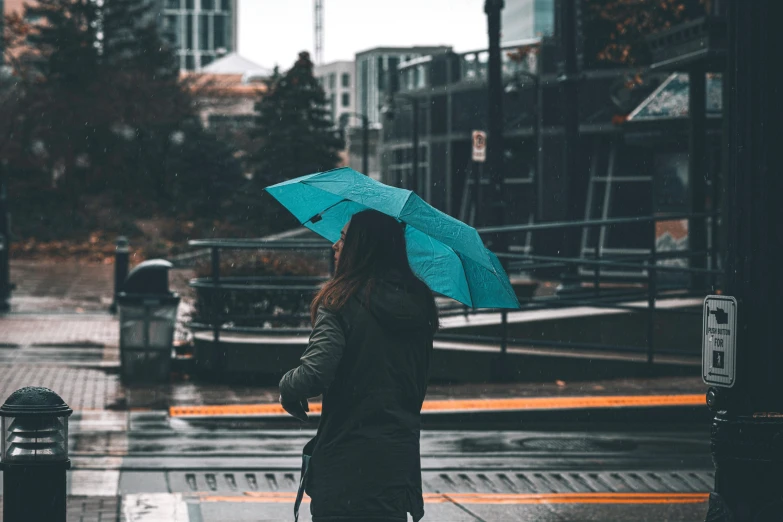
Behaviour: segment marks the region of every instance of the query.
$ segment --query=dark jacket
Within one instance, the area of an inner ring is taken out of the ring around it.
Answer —
[[[301,359],[302,365],[287,373],[280,382],[280,391],[284,402],[302,400],[324,393],[322,414],[309,465],[305,490],[311,498],[311,511],[314,522],[336,520],[366,520],[372,517],[404,517],[408,511],[417,522],[424,515],[422,493],[419,443],[421,407],[426,393],[433,342],[433,331],[428,315],[428,296],[418,295],[404,285],[400,278],[393,276],[374,285],[368,304],[363,289],[337,313],[319,309],[309,345]]]

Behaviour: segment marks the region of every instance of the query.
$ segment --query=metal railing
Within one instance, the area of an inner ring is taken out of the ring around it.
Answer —
[[[578,307],[615,310],[620,313],[644,313],[647,317],[646,346],[609,345],[597,343],[518,338],[509,335],[509,314],[517,311],[492,309],[476,310],[454,302],[441,306],[441,318],[465,315],[500,314],[499,335],[438,334],[437,339],[444,341],[500,345],[499,357],[505,357],[509,346],[555,348],[566,351],[583,350],[617,353],[644,353],[649,364],[655,363],[655,353],[687,355],[681,352],[655,348],[656,300],[662,298],[688,298],[705,296],[707,288],[691,288],[680,285],[661,286],[658,279],[660,273],[696,274],[711,277],[711,287],[715,289],[722,272],[715,268],[718,264],[716,245],[705,251],[693,252],[688,250],[664,252],[656,252],[656,222],[677,220],[713,219],[716,214],[669,214],[664,215],[564,222],[486,227],[478,230],[482,236],[499,233],[555,231],[573,227],[594,228],[643,223],[651,224],[650,253],[610,257],[601,254],[599,248],[594,258],[569,258],[531,254],[503,253],[497,254],[511,273],[529,273],[541,269],[580,267],[593,270],[592,275],[580,281],[580,291],[573,295],[532,296],[521,300],[520,312]],[[194,288],[210,288],[213,292],[212,314],[190,324],[192,329],[213,331],[213,341],[218,343],[222,332],[249,334],[275,333],[302,334],[309,332],[307,327],[288,328],[235,325],[246,317],[227,315],[221,299],[222,291],[244,292],[259,291],[297,292],[301,294],[315,293],[328,276],[313,276],[302,284],[302,276],[295,276],[299,281],[294,285],[291,276],[278,276],[235,278],[220,273],[221,252],[228,250],[285,251],[329,250],[332,245],[322,240],[281,240],[213,239],[189,241],[190,247],[207,248],[211,250],[211,276],[196,278],[190,282]],[[658,261],[699,258],[709,260],[710,269],[662,265]],[[604,286],[613,279],[601,274],[607,269],[624,270],[630,273],[619,288],[611,290]],[[252,315],[253,320],[293,319],[306,321],[309,316],[304,313],[277,313],[267,315]],[[677,309],[678,313],[698,315],[701,310]],[[328,256],[330,261],[328,272],[333,273],[333,256]]]

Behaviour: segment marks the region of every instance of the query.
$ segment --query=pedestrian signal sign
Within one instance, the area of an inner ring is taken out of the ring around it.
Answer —
[[[736,356],[736,346],[737,302],[735,298],[727,296],[709,296],[704,300],[702,333],[703,339],[703,381],[709,385],[731,388],[735,382]]]

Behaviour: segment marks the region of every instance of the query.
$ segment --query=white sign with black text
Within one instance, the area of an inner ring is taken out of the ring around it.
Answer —
[[[486,162],[486,144],[487,136],[486,132],[477,130],[472,132],[472,141],[473,145],[472,150],[472,158],[474,162]]]
[[[734,297],[724,296],[708,296],[704,301],[702,334],[703,338],[703,380],[705,384],[731,388],[735,382],[736,358],[737,308],[737,302]]]

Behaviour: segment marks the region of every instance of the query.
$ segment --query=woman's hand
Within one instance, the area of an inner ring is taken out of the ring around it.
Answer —
[[[284,401],[282,394],[279,399],[281,405],[285,411],[295,418],[303,422],[307,422],[308,420],[307,412],[309,411],[309,406],[307,400],[303,401]]]

